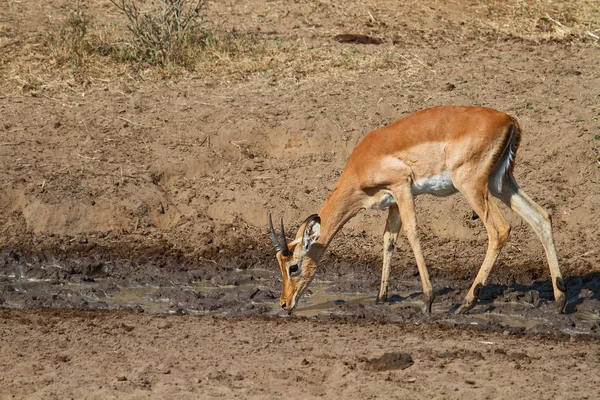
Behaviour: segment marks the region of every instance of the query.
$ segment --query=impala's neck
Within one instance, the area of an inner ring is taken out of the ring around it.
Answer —
[[[329,195],[319,213],[321,220],[321,225],[320,236],[317,242],[322,245],[319,257],[320,258],[337,232],[353,217],[358,213],[363,206],[362,201],[361,191],[352,186],[346,185],[340,181]]]

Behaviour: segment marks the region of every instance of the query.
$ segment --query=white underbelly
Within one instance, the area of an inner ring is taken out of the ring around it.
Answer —
[[[457,190],[452,181],[448,171],[445,171],[440,174],[414,181],[411,185],[413,196],[417,196],[421,194],[429,194],[441,197],[445,197],[457,192]],[[366,206],[366,208],[381,210],[385,209],[396,203],[392,193],[383,193],[370,199]]]
[[[440,174],[425,178],[423,178],[413,182],[411,186],[414,197],[421,194],[430,194],[442,197],[448,196],[456,192],[457,190],[453,183],[449,171],[445,171]]]

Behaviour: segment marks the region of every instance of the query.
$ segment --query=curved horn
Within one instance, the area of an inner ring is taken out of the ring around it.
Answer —
[[[278,252],[282,250],[279,242],[276,236],[272,221],[271,215],[269,212],[269,221],[270,235],[275,251]],[[286,248],[287,250],[287,245]]]
[[[282,255],[285,256],[290,256],[291,254],[288,247],[284,227],[283,219],[281,216],[281,240],[280,242],[282,246]]]

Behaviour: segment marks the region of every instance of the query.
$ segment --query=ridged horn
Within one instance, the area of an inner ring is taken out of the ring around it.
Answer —
[[[271,214],[269,212],[269,220],[270,236],[276,253],[282,250],[281,245],[278,240],[276,236],[276,234],[273,225]]]
[[[288,247],[284,227],[283,219],[281,216],[281,222],[280,220],[281,228],[281,240],[280,242],[282,246],[282,255],[285,256],[290,256],[291,254]]]

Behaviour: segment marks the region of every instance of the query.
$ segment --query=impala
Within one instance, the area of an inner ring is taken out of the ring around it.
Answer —
[[[519,187],[513,176],[515,157],[521,138],[521,131],[517,120],[506,113],[483,107],[435,107],[414,113],[384,127],[368,133],[353,151],[338,181],[319,212],[308,217],[301,225],[294,240],[287,244],[282,218],[281,223],[281,240],[277,238],[270,214],[269,219],[270,234],[283,278],[283,284],[280,305],[291,314],[298,302],[300,296],[313,279],[319,260],[337,232],[362,209],[389,209],[383,239],[383,266],[378,301],[386,301],[390,263],[399,231],[403,228],[414,253],[423,289],[424,312],[430,313],[434,295],[420,244],[414,207],[414,198],[422,193],[444,197],[460,191],[485,225],[489,241],[484,261],[458,312],[463,314],[473,308],[503,245],[509,236],[510,228],[492,197],[498,198],[529,223],[543,244],[550,270],[557,310],[562,313],[566,304],[566,290],[560,271],[552,235],[552,227],[549,214],[537,204]]]

